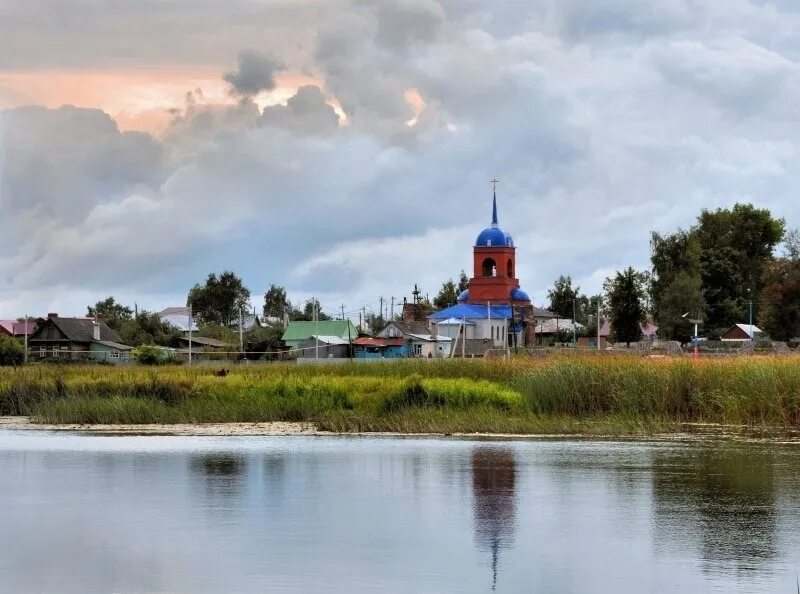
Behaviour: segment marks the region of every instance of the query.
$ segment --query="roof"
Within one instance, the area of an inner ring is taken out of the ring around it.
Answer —
[[[472,320],[493,318],[491,319],[511,319],[511,307],[508,305],[493,305],[489,306],[481,304],[471,304],[461,303],[430,314],[429,319],[436,320],[446,320],[451,318]]]
[[[531,299],[528,293],[519,287],[514,287],[509,292],[509,300],[513,302],[530,303]],[[469,301],[469,289],[466,289],[459,294],[457,298],[457,303],[464,303]]]
[[[94,341],[95,344],[98,344],[119,350],[133,350],[133,347],[128,345],[123,344],[111,341],[104,341]]]
[[[337,336],[313,335],[300,342],[315,342],[318,340],[321,344],[334,345],[347,345],[349,344],[348,340],[341,338]]]
[[[445,336],[438,335],[436,336],[427,333],[425,334],[408,334],[409,338],[416,340],[420,340],[428,342],[448,342],[452,341],[452,338]]]
[[[658,327],[654,324],[648,321],[640,325],[641,331],[644,336],[653,336],[657,333]],[[612,329],[609,321],[604,321],[600,328],[599,336],[608,338],[612,331]]]
[[[190,330],[189,325],[189,307],[169,307],[158,313],[161,322],[165,322],[179,329],[184,332],[188,332]],[[191,330],[194,332],[198,331],[198,327],[195,321],[193,319]]]
[[[343,338],[348,337],[348,327],[351,337],[357,337],[358,331],[349,320],[326,320],[317,322],[311,321],[296,321],[290,322],[282,337],[282,341],[298,341],[308,338],[313,335],[336,336]]]
[[[229,343],[218,339],[206,337],[196,336],[191,336],[191,343],[214,348],[218,348],[229,347]],[[179,337],[180,341],[188,343],[190,339],[187,337]]]
[[[572,332],[573,328],[573,324],[572,319],[558,318],[557,318],[543,320],[536,325],[536,332],[542,334],[547,334],[554,333],[558,331],[565,331]],[[575,329],[579,331],[585,329],[585,326],[575,321]]]
[[[531,305],[531,310],[527,317],[540,318],[554,318],[558,317],[557,314],[545,309],[536,307]]]
[[[391,321],[377,334],[383,334],[389,328],[392,326],[396,327],[403,335],[416,334],[428,334],[430,333],[427,322],[417,321]]]
[[[733,329],[737,327],[744,332],[751,338],[756,334],[763,334],[763,331],[754,325],[744,324],[737,323],[729,329],[726,333]]]
[[[402,346],[409,340],[405,338],[385,338],[364,337],[353,340],[353,345],[358,346],[370,346],[377,347],[398,346]]]
[[[475,325],[475,323],[468,320],[464,320],[455,318],[450,318],[436,322],[440,326],[461,326],[462,324],[467,325]]]
[[[36,329],[31,338],[35,340],[40,330],[50,323],[56,326],[70,341],[88,343],[95,342],[93,331],[94,319],[90,318],[82,318],[50,317]],[[117,333],[111,329],[102,321],[100,321],[100,340],[121,343],[121,339]]]
[[[0,320],[0,327],[12,336],[23,336],[26,334],[30,335],[34,333],[37,327],[37,323],[32,321],[26,322],[20,322],[16,320]]]

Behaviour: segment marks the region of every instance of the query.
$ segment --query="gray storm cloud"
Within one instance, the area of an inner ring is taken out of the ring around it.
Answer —
[[[238,54],[236,69],[224,74],[223,79],[230,84],[232,93],[239,96],[248,97],[254,96],[263,91],[268,91],[274,89],[276,85],[275,74],[283,69],[283,65],[276,57],[251,50],[245,50]]]

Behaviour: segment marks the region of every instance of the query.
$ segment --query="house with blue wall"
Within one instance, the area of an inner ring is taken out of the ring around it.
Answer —
[[[411,340],[401,337],[392,338],[368,337],[362,337],[352,341],[355,359],[381,359],[406,358],[410,356]]]

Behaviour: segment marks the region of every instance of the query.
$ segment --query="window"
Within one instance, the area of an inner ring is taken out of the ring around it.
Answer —
[[[47,356],[47,347],[45,346],[40,346],[39,352],[39,356],[43,358]]]
[[[483,277],[491,277],[496,276],[496,262],[491,258],[487,258],[483,260],[482,267],[482,273]]]
[[[494,326],[492,326],[491,329],[491,339],[494,340],[495,336],[494,330],[495,330]]]
[[[513,263],[512,259],[509,258],[507,264],[507,276],[513,278],[514,276]]]
[[[416,356],[420,356],[422,353],[422,345],[420,344],[416,344],[412,345],[412,354]]]
[[[120,355],[120,352],[117,350],[112,350],[111,352],[110,350],[109,357],[112,359],[119,359]]]

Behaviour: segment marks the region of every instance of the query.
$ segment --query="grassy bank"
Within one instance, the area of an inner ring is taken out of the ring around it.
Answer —
[[[800,357],[742,357],[716,360],[652,359],[631,356],[609,357],[586,355],[538,359],[419,361],[309,366],[288,364],[234,368],[227,377],[215,377],[213,367],[115,368],[91,366],[0,368],[0,415],[28,415],[38,421],[52,423],[169,423],[312,421],[321,429],[343,431],[558,433],[639,434],[676,430],[682,423],[693,422],[793,428],[800,428]]]

